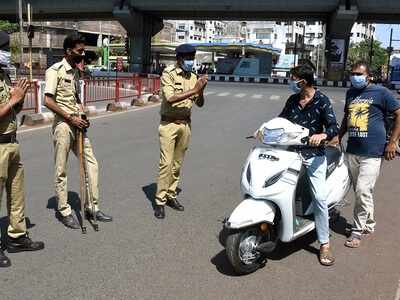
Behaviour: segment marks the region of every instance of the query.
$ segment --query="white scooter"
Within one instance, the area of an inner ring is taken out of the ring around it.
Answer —
[[[263,144],[252,149],[243,168],[241,186],[244,199],[224,222],[224,226],[227,231],[226,250],[227,256],[235,271],[240,274],[247,274],[255,271],[264,265],[266,255],[275,251],[278,241],[290,242],[306,234],[315,229],[311,191],[300,154],[298,152],[299,146],[306,146],[308,142],[309,130],[282,118],[275,118],[261,126],[257,133],[258,138]],[[350,186],[350,180],[348,170],[344,162],[344,155],[340,150],[334,147],[326,147],[327,165],[327,183],[328,195],[327,199],[329,210],[337,217],[337,212],[335,208],[342,205]]]

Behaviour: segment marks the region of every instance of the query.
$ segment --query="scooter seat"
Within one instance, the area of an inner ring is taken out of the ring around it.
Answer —
[[[327,169],[327,173],[326,177],[328,178],[336,168],[338,165],[340,161],[341,157],[342,154],[340,150],[335,147],[327,147],[326,149]]]

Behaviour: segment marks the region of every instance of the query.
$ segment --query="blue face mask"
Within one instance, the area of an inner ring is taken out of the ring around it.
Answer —
[[[191,72],[193,69],[194,64],[194,60],[183,60],[182,67],[182,69],[186,72]]]
[[[300,93],[302,89],[299,85],[299,83],[300,81],[289,80],[289,86],[290,90],[294,92],[296,94]]]
[[[358,89],[360,89],[365,88],[368,84],[367,76],[365,75],[354,75],[350,77],[350,80],[352,84],[352,86]]]

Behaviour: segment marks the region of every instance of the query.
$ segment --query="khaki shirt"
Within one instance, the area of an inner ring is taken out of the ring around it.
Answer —
[[[77,73],[70,65],[64,57],[61,62],[56,63],[46,70],[45,81],[45,94],[49,94],[53,96],[55,101],[61,109],[68,113],[78,113],[80,109],[79,104],[78,92],[79,86],[79,81]],[[56,123],[63,120],[61,116],[56,115],[55,120]]]
[[[14,107],[9,114],[0,119],[0,134],[8,134],[16,132],[17,128],[17,124],[16,113],[14,109]],[[11,97],[10,90],[10,82],[7,82],[6,78],[4,73],[0,73],[0,105],[5,105],[9,102]]]
[[[191,116],[191,109],[193,105],[193,102],[198,100],[198,94],[184,100],[172,103],[168,102],[167,100],[174,95],[182,93],[194,88],[197,81],[197,75],[191,72],[190,73],[186,73],[179,67],[175,65],[171,65],[166,68],[163,73],[161,77],[161,96],[162,100],[161,109],[161,115],[176,118],[186,118]]]

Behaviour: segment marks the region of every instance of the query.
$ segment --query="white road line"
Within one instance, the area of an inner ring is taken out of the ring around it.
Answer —
[[[255,94],[254,96],[253,94],[251,98],[255,99],[259,99],[263,98],[263,95],[261,94]]]
[[[281,98],[281,96],[277,95],[271,95],[269,98],[270,100],[275,101],[279,101]]]
[[[243,98],[248,94],[243,93],[239,93],[239,94],[234,95],[234,97],[239,98]]]
[[[205,96],[212,95],[216,93],[215,91],[208,91],[204,93]]]
[[[221,97],[225,97],[231,94],[229,93],[231,92],[223,92],[218,94],[215,96]]]
[[[137,108],[130,110],[121,112],[117,112],[104,115],[97,116],[95,117],[91,117],[90,120],[100,119],[107,118],[123,114],[129,113],[136,112],[153,108],[158,107],[161,105],[159,104],[155,104],[157,105],[152,105],[144,107]],[[40,127],[23,129],[18,130],[18,134],[29,132],[36,131],[52,127],[52,124],[43,126]]]
[[[400,279],[399,279],[397,291],[395,296],[394,300],[400,300]]]

